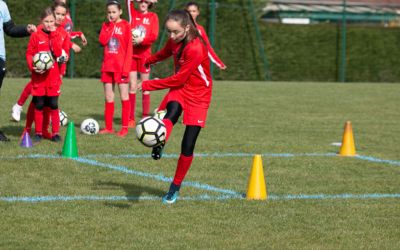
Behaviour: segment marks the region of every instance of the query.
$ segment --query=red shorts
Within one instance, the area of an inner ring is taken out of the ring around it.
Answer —
[[[207,113],[208,109],[206,108],[193,107],[193,106],[186,105],[183,116],[183,124],[188,125],[200,126],[200,127],[204,128],[206,123]]]
[[[106,83],[116,83],[118,84],[123,83],[121,84],[129,83],[129,77],[122,77],[122,74],[119,72],[102,72],[101,75],[101,82]]]
[[[179,102],[182,107],[183,111],[183,124],[188,125],[199,126],[203,128],[205,127],[208,109],[209,108],[204,108],[196,107],[188,105],[184,102],[184,100],[178,88],[177,90],[171,89],[164,98],[168,99],[166,103],[173,101]]]
[[[46,86],[43,84],[33,84],[32,87],[32,93],[31,91],[32,96],[59,96],[61,93],[60,89],[60,85],[50,86]]]
[[[150,73],[150,67],[145,67],[145,58],[132,58],[131,67],[131,71],[133,71],[141,73]]]

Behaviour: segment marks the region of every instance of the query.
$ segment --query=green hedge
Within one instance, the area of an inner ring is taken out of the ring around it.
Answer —
[[[267,24],[260,20],[260,27],[268,60],[271,79],[275,81],[338,81],[338,64],[340,60],[341,29],[333,24],[310,25],[306,26],[298,25]],[[264,75],[262,61],[259,52],[254,29],[248,9],[248,0],[224,0],[218,5],[216,34],[214,47],[217,53],[229,67],[226,71],[215,70],[214,78],[218,80],[263,80]],[[398,47],[400,36],[398,29],[375,27],[348,26],[347,41],[347,80],[358,82],[400,82],[400,69],[399,65],[400,51]],[[74,75],[78,77],[99,77],[102,54],[102,49],[98,43],[98,33],[105,16],[104,0],[78,0],[77,7],[75,30],[83,30],[88,39],[90,45],[85,47],[82,53],[76,56],[76,65]],[[9,76],[29,76],[27,69],[24,55],[28,39],[20,39],[6,38]],[[40,10],[53,1],[35,1],[21,0],[7,2],[14,21],[18,24],[32,22],[37,23]],[[162,77],[172,73],[171,61],[154,67],[154,76]],[[202,12],[199,22],[208,28],[208,11],[207,1],[198,0],[202,8]],[[161,0],[155,10],[159,15],[161,24],[168,8],[169,1]],[[265,1],[260,2],[254,1],[259,13]],[[176,0],[176,8],[182,7],[186,1]]]

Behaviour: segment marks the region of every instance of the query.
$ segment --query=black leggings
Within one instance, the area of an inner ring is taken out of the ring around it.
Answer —
[[[6,65],[4,60],[0,58],[0,89],[1,89],[3,82],[4,76],[5,78],[6,70]]]
[[[198,135],[199,135],[201,128],[200,126],[188,125],[187,125],[182,139],[181,148],[181,153],[185,156],[189,157],[193,155],[194,150]],[[168,102],[167,107],[167,112],[164,118],[165,119],[169,119],[174,125],[177,122],[182,112],[182,108],[180,104],[178,102],[172,101],[173,102]]]
[[[32,100],[35,105],[35,108],[42,111],[45,106],[48,107],[53,110],[58,109],[58,96],[34,96]]]

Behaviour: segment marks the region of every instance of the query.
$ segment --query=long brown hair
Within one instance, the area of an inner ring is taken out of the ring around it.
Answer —
[[[47,16],[52,15],[53,15],[54,19],[55,18],[54,11],[53,13],[53,9],[52,7],[48,7],[42,11],[40,16],[40,20],[42,20],[46,18]]]
[[[182,53],[188,42],[198,37],[200,38],[203,43],[205,43],[197,29],[196,25],[193,19],[190,14],[190,13],[185,10],[174,10],[169,12],[165,20],[164,25],[168,20],[172,20],[177,22],[183,27],[189,26],[189,30],[188,33],[181,43],[183,43],[179,50],[177,54],[177,59],[179,60],[182,54]]]

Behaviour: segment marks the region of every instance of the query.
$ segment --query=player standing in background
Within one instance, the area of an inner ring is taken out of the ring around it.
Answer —
[[[144,91],[149,91],[165,89],[170,89],[166,97],[167,103],[167,112],[163,120],[166,128],[166,141],[169,139],[174,125],[183,111],[183,122],[186,126],[181,146],[181,153],[178,161],[175,175],[168,192],[163,198],[163,203],[171,204],[175,202],[178,196],[181,184],[190,167],[193,160],[193,154],[196,141],[201,129],[205,126],[207,116],[207,112],[211,101],[212,89],[212,80],[210,72],[210,62],[206,45],[196,28],[195,22],[187,11],[181,10],[177,10],[169,13],[165,22],[165,26],[169,33],[169,39],[164,48],[146,60],[146,64],[150,65],[161,61],[173,55],[175,68],[175,74],[164,79],[160,79],[144,81],[137,86]],[[164,145],[153,147],[152,154],[153,159],[157,160],[161,158]]]
[[[33,56],[37,53],[43,51],[49,51],[55,58],[62,56],[62,48],[63,40],[61,34],[57,31],[56,20],[53,9],[54,8],[48,7],[41,13],[41,26],[30,38],[26,53],[26,58],[29,69],[31,72],[31,77],[33,102],[35,105],[34,115],[35,125],[35,132],[34,141],[37,142],[41,141],[43,134],[42,128],[43,124],[43,110],[45,107],[49,107],[51,111],[52,129],[53,129],[52,140],[56,142],[60,141],[59,130],[60,123],[59,119],[58,102],[58,98],[60,94],[60,87],[61,83],[60,70],[56,62],[50,69],[45,71],[35,68],[33,64]]]
[[[62,79],[66,72],[66,64],[69,58],[69,53],[71,46],[71,42],[69,34],[65,31],[62,25],[64,21],[67,11],[67,7],[64,3],[60,2],[56,2],[52,7],[55,17],[55,24],[62,41],[62,55],[56,59],[59,67],[60,79]],[[48,127],[50,122],[51,110],[48,105],[43,108],[43,121],[42,134],[43,138],[48,139],[52,139],[52,134],[48,132]],[[32,101],[28,108],[24,132],[30,133],[32,125],[34,120],[35,115],[34,108],[35,110],[35,105]],[[18,103],[22,101],[25,102],[30,95],[32,91],[32,82],[28,82],[23,91],[18,101]],[[40,24],[37,29],[42,29],[44,25]],[[12,114],[13,119],[15,114],[14,111]]]
[[[69,12],[67,8],[67,13],[64,20],[62,24],[62,27],[63,25],[65,30],[70,36],[71,40],[79,37],[81,40],[83,45],[86,46],[87,44],[87,40],[83,32],[79,31],[73,31],[74,25]],[[81,47],[75,43],[72,43],[72,48],[76,54],[77,53],[81,52]],[[54,2],[55,4],[60,3],[60,2],[65,4],[67,7],[67,0],[54,0]]]
[[[3,26],[0,29],[0,90],[6,73],[6,53],[5,48],[4,33],[12,37],[25,37],[36,31],[36,26],[32,24],[25,26],[16,26],[12,20],[6,3],[4,1],[0,0],[0,24]],[[0,130],[0,141],[9,141],[9,140]]]
[[[99,38],[100,45],[104,46],[104,52],[103,61],[101,69],[101,80],[104,84],[105,102],[105,108],[104,112],[105,120],[105,128],[98,133],[103,134],[113,134],[114,98],[114,85],[117,84],[119,88],[120,95],[122,106],[122,127],[117,135],[124,138],[128,133],[128,128],[130,108],[129,97],[129,74],[131,66],[132,56],[132,41],[130,24],[125,20],[121,19],[122,11],[120,2],[116,0],[109,0],[106,5],[107,7],[107,22],[103,23]]]
[[[208,55],[211,61],[219,68],[223,70],[225,70],[227,67],[223,62],[217,55],[211,46],[206,32],[205,31],[204,27],[199,24],[198,25],[197,18],[200,14],[200,6],[195,2],[188,2],[186,5],[185,9],[189,12],[195,22],[197,29],[205,42],[206,42],[207,47],[208,51]]]
[[[23,90],[16,104],[13,105],[11,112],[11,116],[14,121],[18,122],[20,121],[21,113],[23,109],[23,106],[31,94],[31,86],[29,82]],[[57,22],[58,27],[62,26],[67,33],[70,37],[69,39],[80,37],[84,46],[87,46],[87,41],[83,33],[79,31],[75,32],[72,31],[73,27],[73,23],[71,19],[67,8],[67,12],[62,21],[62,23]],[[70,48],[74,50],[75,53],[80,53],[81,49],[77,44],[70,42]],[[54,6],[61,5],[67,7],[66,0],[54,0]],[[66,71],[66,64],[63,64],[62,75],[65,75]],[[69,49],[64,51],[69,54]]]
[[[129,96],[131,108],[129,126],[131,128],[135,127],[136,94],[138,79],[138,73],[140,73],[140,81],[148,80],[150,75],[150,67],[145,67],[145,59],[151,55],[151,45],[157,40],[159,29],[159,22],[157,14],[149,11],[158,0],[136,0],[138,6],[136,10],[133,0],[126,0],[129,13],[129,18],[131,26],[133,39],[133,56],[131,70],[130,75],[129,73],[130,83]],[[146,91],[142,93],[142,117],[148,116],[150,112],[150,92]]]

